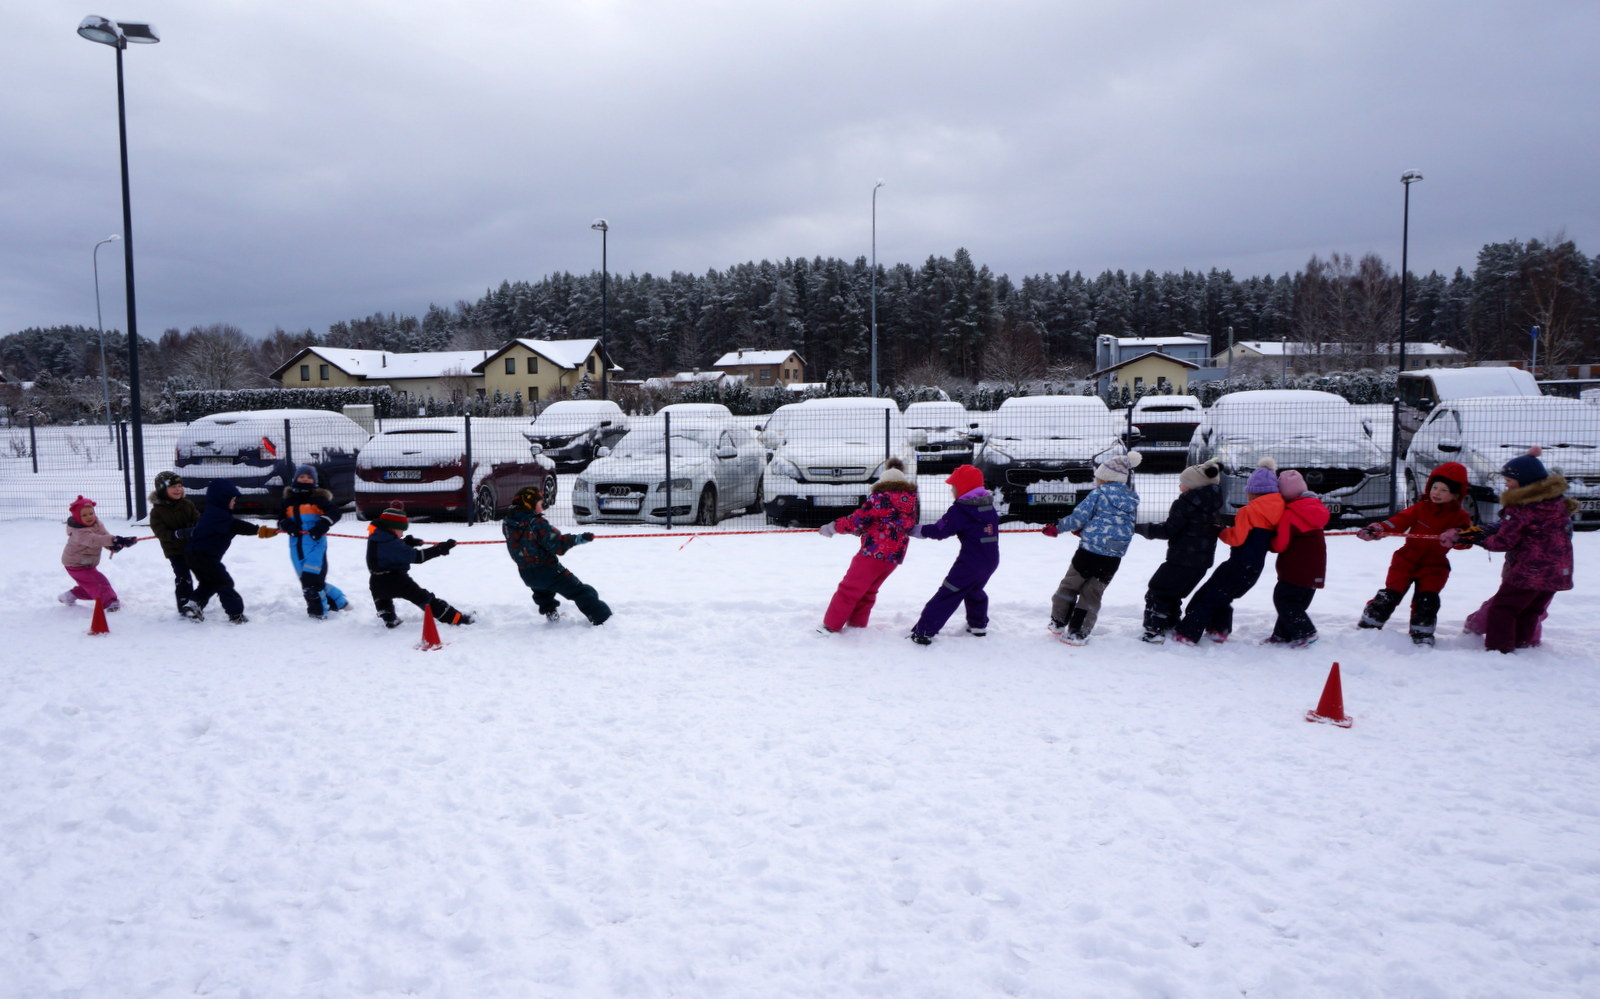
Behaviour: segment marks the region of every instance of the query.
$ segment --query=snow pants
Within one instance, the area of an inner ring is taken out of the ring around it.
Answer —
[[[1214,633],[1225,637],[1231,633],[1233,626],[1233,602],[1248,593],[1258,580],[1265,564],[1230,557],[1215,570],[1190,601],[1181,620],[1174,631],[1191,641],[1198,642],[1204,633]]]
[[[1316,628],[1307,611],[1316,594],[1316,589],[1279,580],[1274,590],[1273,602],[1278,614],[1272,636],[1278,642],[1291,642],[1316,635]]]
[[[308,613],[312,617],[323,618],[329,610],[342,610],[348,607],[348,600],[341,590],[325,581],[328,571],[326,538],[311,538],[301,535],[289,537],[289,556],[299,578]]]
[[[965,605],[967,626],[976,629],[986,629],[988,622],[988,598],[984,587],[997,567],[997,561],[987,565],[965,565],[958,559],[936,593],[926,604],[912,630],[914,634],[932,638],[939,632],[959,606]]]
[[[107,578],[96,567],[90,566],[65,567],[75,584],[70,593],[77,599],[87,601],[99,600],[106,608],[119,600],[117,594]]]
[[[1205,577],[1210,566],[1193,566],[1164,562],[1153,574],[1147,586],[1143,624],[1146,632],[1152,634],[1163,633],[1175,627],[1181,617],[1181,603]]]
[[[172,570],[174,579],[174,594],[177,609],[181,612],[185,603],[193,599],[194,591],[194,582],[192,574],[184,556],[169,556],[167,560]]]
[[[858,553],[854,555],[845,575],[838,586],[824,615],[823,624],[830,631],[838,632],[847,624],[861,629],[867,626],[881,585],[898,566],[895,562]]]
[[[546,615],[557,612],[559,608],[557,597],[564,597],[576,604],[580,612],[594,625],[603,624],[612,614],[612,610],[600,597],[593,586],[584,583],[561,564],[547,565],[518,566],[519,576],[530,589],[539,612]]]
[[[1121,558],[1089,552],[1080,547],[1074,555],[1068,569],[1051,600],[1051,621],[1063,625],[1067,634],[1086,637],[1091,633],[1097,620],[1104,592],[1120,566]]]
[[[216,596],[227,615],[232,618],[244,613],[244,602],[235,588],[234,581],[220,558],[187,551],[185,557],[187,565],[197,582],[192,599],[203,611],[212,596]]]
[[[1535,590],[1503,584],[1490,600],[1485,617],[1485,649],[1507,653],[1537,644],[1540,622],[1553,598],[1556,591]]]
[[[392,627],[399,619],[395,611],[395,598],[404,599],[432,614],[435,619],[448,624],[458,623],[461,614],[456,608],[416,583],[408,573],[391,571],[375,573],[371,576],[369,587],[379,617]]]

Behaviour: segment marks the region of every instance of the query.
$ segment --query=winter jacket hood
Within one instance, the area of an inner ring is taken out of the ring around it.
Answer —
[[[1466,496],[1469,485],[1469,475],[1465,466],[1457,462],[1446,462],[1434,469],[1429,476],[1423,492],[1427,494],[1435,480],[1444,480],[1456,486],[1455,492],[1458,499]]]
[[[1501,493],[1500,502],[1503,507],[1526,506],[1565,496],[1568,484],[1563,475],[1551,474],[1545,478],[1528,485],[1512,488]],[[1579,506],[1575,500],[1567,498],[1564,505],[1570,515],[1578,512]]]

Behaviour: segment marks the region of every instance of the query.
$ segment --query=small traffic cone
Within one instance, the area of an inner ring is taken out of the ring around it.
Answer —
[[[88,634],[92,636],[111,633],[109,627],[104,606],[102,600],[96,599],[90,629]]]
[[[420,651],[432,651],[442,649],[445,644],[441,642],[434,618],[430,610],[424,607],[424,620],[422,630],[422,641],[415,647]]]
[[[1342,698],[1342,688],[1339,663],[1333,663],[1317,708],[1306,713],[1306,721],[1331,724],[1341,727],[1348,728],[1352,726],[1354,720],[1345,715]]]

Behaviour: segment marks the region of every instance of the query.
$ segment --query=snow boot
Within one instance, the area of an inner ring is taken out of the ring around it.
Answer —
[[[1393,613],[1401,599],[1402,593],[1388,588],[1383,588],[1366,604],[1361,617],[1358,622],[1358,627],[1364,629],[1381,629]]]

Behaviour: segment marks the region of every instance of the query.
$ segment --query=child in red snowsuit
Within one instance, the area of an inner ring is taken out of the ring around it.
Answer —
[[[827,609],[819,633],[830,634],[840,632],[846,624],[859,628],[867,625],[879,588],[903,560],[911,532],[918,522],[918,500],[916,483],[906,476],[898,459],[890,457],[879,480],[873,484],[869,495],[856,511],[820,527],[818,532],[829,537],[840,533],[860,535],[861,544]]]
[[[1385,532],[1436,536],[1411,538],[1393,555],[1384,586],[1365,607],[1357,626],[1368,629],[1382,628],[1398,605],[1406,590],[1414,584],[1415,592],[1411,607],[1410,636],[1415,644],[1433,646],[1436,623],[1441,604],[1439,595],[1449,576],[1448,548],[1436,538],[1448,529],[1465,530],[1472,522],[1460,503],[1468,486],[1468,472],[1462,464],[1450,461],[1436,468],[1429,476],[1423,498],[1387,520],[1366,525],[1357,535],[1364,540],[1374,540]],[[1458,543],[1456,549],[1470,546]]]

